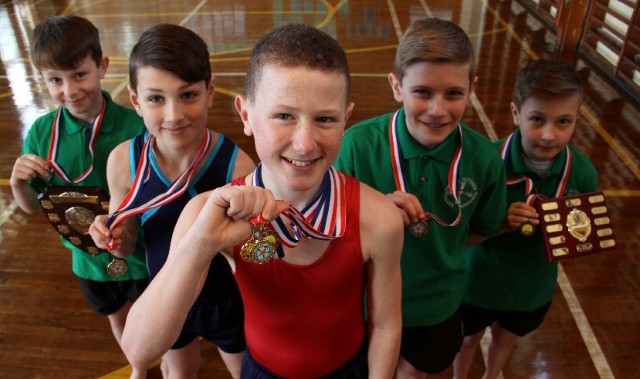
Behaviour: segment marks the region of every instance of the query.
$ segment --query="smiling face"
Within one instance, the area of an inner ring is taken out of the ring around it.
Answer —
[[[569,142],[575,129],[582,95],[578,94],[552,100],[533,97],[527,98],[519,109],[515,103],[511,103],[513,121],[520,129],[522,137],[522,147],[525,155],[530,159],[540,161],[548,161],[554,159],[566,146]]]
[[[477,83],[477,78],[474,79],[473,83],[469,83],[469,76],[470,64],[448,62],[440,63],[424,61],[415,63],[407,67],[401,83],[395,74],[388,74],[395,100],[404,104],[407,128],[412,137],[430,150],[434,148],[442,142],[456,129],[462,118],[470,99],[471,92]]]
[[[204,80],[194,83],[188,83],[182,80],[172,73],[167,71],[148,66],[143,66],[137,72],[137,88],[129,87],[131,101],[136,111],[144,120],[145,126],[156,138],[159,145],[166,144],[173,147],[188,146],[196,140],[200,141],[207,124],[208,109],[212,106],[214,91],[214,85],[213,78],[207,89]]]
[[[59,105],[66,108],[70,112],[72,116],[84,123],[91,124],[102,109],[102,97],[100,81],[105,75],[108,65],[108,59],[104,58],[100,61],[100,65],[96,65],[96,63],[88,54],[87,57],[80,62],[76,68],[69,70],[46,68],[41,69],[41,73],[45,81],[49,93],[52,99]]]
[[[266,186],[281,198],[290,201],[317,193],[325,173],[337,158],[345,125],[352,111],[353,103],[347,103],[346,80],[343,74],[339,72],[316,70],[301,66],[294,68],[266,65],[262,70],[255,94],[255,99],[251,102],[241,95],[236,98],[236,107],[243,121],[245,134],[254,136],[256,151],[263,165],[263,178]]]

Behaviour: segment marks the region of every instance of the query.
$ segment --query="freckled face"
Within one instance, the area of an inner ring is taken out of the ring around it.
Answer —
[[[282,196],[293,191],[311,192],[316,193],[325,173],[337,158],[345,125],[352,111],[353,103],[347,103],[346,80],[341,73],[315,70],[306,67],[286,68],[270,65],[263,67],[253,103],[240,96],[236,100],[236,106],[243,120],[245,133],[254,137],[256,151],[263,165],[263,178],[268,188]]]

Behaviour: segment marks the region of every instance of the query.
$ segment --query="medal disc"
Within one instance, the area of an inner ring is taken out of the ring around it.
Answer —
[[[428,234],[429,230],[428,224],[424,221],[419,221],[413,223],[409,225],[409,232],[414,236],[418,238],[420,238],[424,237]]]
[[[113,257],[112,261],[108,264],[107,269],[108,274],[112,276],[113,277],[119,277],[125,275],[128,270],[128,266],[124,260]]]
[[[535,225],[528,221],[526,221],[520,226],[519,231],[521,235],[525,237],[529,237],[533,235],[535,233],[536,229]]]

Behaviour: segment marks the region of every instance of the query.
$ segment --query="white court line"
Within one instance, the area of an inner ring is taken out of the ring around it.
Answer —
[[[569,280],[564,271],[563,267],[559,263],[558,268],[558,282],[569,308],[587,348],[600,378],[609,379],[615,378],[591,327],[574,291]]]

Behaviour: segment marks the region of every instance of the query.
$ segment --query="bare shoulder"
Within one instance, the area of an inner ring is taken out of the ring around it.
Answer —
[[[371,257],[378,251],[400,250],[402,245],[404,234],[403,220],[400,213],[394,203],[383,194],[361,182],[360,187],[360,219],[361,237],[364,255]]]
[[[110,190],[110,192],[115,193],[124,191],[126,193],[131,186],[133,179],[130,167],[130,150],[131,140],[128,140],[121,143],[113,149],[109,155],[107,162],[107,178]]]
[[[233,179],[240,178],[238,177],[243,177],[249,174],[254,170],[256,166],[254,162],[251,158],[246,152],[241,149],[238,149],[238,155],[236,160],[234,169],[233,174]]]

